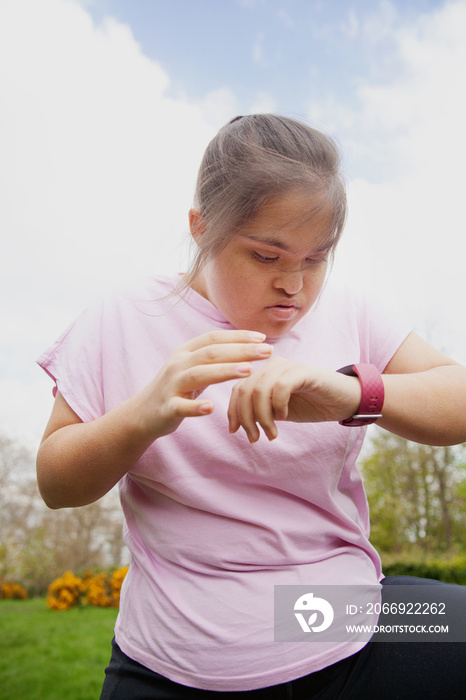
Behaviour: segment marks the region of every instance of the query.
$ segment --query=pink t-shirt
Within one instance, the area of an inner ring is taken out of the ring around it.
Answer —
[[[355,464],[366,430],[344,427],[335,422],[311,424],[278,423],[279,437],[271,443],[264,437],[252,446],[242,430],[232,435],[228,431],[227,409],[233,381],[208,387],[203,394],[215,403],[213,415],[185,419],[174,434],[158,439],[118,485],[125,518],[125,538],[131,553],[131,566],[124,583],[115,634],[117,642],[126,654],[149,668],[183,685],[221,691],[248,690],[282,683],[323,668],[359,650],[364,642],[318,643],[274,643],[274,586],[298,584],[377,584],[381,576],[380,558],[369,542],[369,513],[361,478]],[[184,296],[168,296],[178,280],[151,277],[136,289],[115,296],[86,310],[37,362],[53,377],[67,402],[83,421],[93,420],[126,400],[151,380],[173,350],[190,339],[216,328],[233,328],[216,308],[191,289]],[[372,362],[382,372],[410,330],[344,290],[336,289],[330,280],[313,308],[288,334],[274,342],[274,355],[333,370],[355,362]]]

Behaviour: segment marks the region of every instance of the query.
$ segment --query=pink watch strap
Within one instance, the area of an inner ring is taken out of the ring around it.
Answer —
[[[346,375],[358,377],[360,382],[362,395],[360,404],[357,413],[352,417],[339,422],[342,426],[364,426],[373,423],[377,420],[382,417],[382,409],[384,401],[384,386],[382,378],[379,372],[375,366],[371,364],[354,364],[342,368],[337,371]]]

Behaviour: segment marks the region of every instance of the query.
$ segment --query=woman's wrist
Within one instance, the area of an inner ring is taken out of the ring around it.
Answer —
[[[358,377],[360,388],[360,399],[358,407],[355,413],[348,418],[339,421],[341,425],[352,427],[360,427],[368,425],[383,417],[382,416],[382,409],[384,402],[384,384],[381,376],[378,370],[374,365],[370,364],[357,363],[343,367],[337,371],[348,376]]]

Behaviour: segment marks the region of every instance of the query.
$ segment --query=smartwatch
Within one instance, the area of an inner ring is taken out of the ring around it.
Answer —
[[[383,381],[379,372],[375,366],[371,364],[355,364],[346,366],[337,370],[340,373],[350,376],[358,377],[361,387],[361,401],[357,413],[353,416],[345,420],[338,422],[342,425],[352,427],[359,427],[371,424],[382,417],[382,409],[384,401],[384,386]]]

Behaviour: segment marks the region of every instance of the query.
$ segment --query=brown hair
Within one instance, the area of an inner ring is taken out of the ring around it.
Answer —
[[[316,210],[316,196],[320,208],[328,205],[333,215],[329,233],[336,245],[343,229],[346,216],[346,195],[343,180],[340,174],[340,154],[333,140],[318,130],[290,118],[269,114],[255,114],[235,118],[223,127],[208,145],[199,170],[194,205],[201,213],[205,229],[190,271],[183,278],[189,286],[208,261],[213,260],[245,224],[252,220],[259,208],[272,198],[294,190],[306,191],[314,203],[309,215]]]

